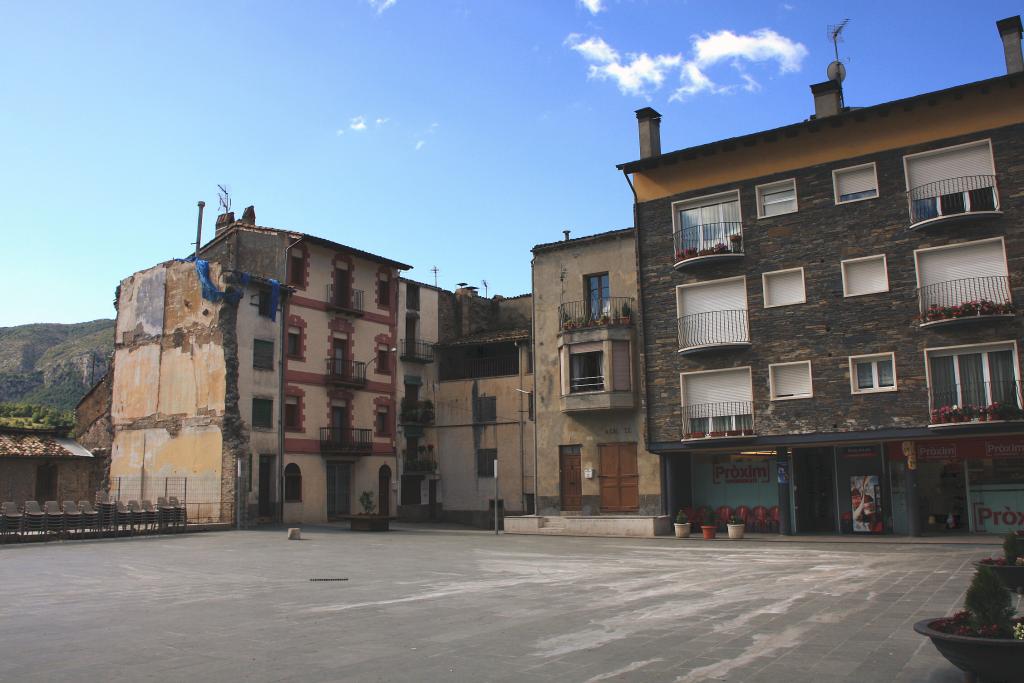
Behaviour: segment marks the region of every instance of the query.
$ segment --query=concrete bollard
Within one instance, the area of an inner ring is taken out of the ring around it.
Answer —
[[[301,540],[301,528],[288,528],[287,539],[289,540]]]

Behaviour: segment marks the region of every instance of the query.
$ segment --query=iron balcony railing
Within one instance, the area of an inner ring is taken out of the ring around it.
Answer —
[[[1022,407],[1021,381],[1010,379],[1004,380],[967,382],[963,381],[958,384],[937,384],[929,389],[931,424],[942,424],[1022,419]]]
[[[687,405],[682,407],[682,429],[684,438],[698,438],[722,436],[748,436],[754,434],[753,423],[753,405],[751,401],[733,401]]]
[[[742,234],[742,222],[720,222],[698,225],[679,229],[673,233],[675,256],[677,262],[699,256],[743,253]]]
[[[604,376],[595,376],[593,377],[570,377],[570,393],[593,392],[600,391],[604,391],[605,387]]]
[[[400,360],[422,362],[432,362],[434,359],[434,345],[435,344],[417,339],[403,339],[400,343]]]
[[[677,319],[679,349],[698,347],[731,344],[749,343],[749,337],[746,310],[721,310],[688,315]]]
[[[335,453],[368,451],[372,449],[372,430],[368,429],[354,428],[322,427],[320,431],[320,449],[322,453]]]
[[[519,357],[516,355],[485,358],[468,358],[442,359],[440,367],[440,380],[454,380],[471,379],[515,375],[519,374]]]
[[[565,302],[559,306],[559,316],[561,328],[563,330],[609,325],[631,325],[635,307],[635,300],[630,297],[609,297],[601,299]]]
[[[327,368],[327,377],[328,381],[336,383],[355,385],[364,385],[366,382],[366,363],[339,358],[329,358],[326,360]]]
[[[428,400],[421,401],[419,400],[403,399],[401,403],[400,421],[404,424],[433,424],[435,417],[435,410],[433,402]]]
[[[995,175],[976,175],[941,180],[916,187],[907,192],[912,224],[944,216],[997,210],[996,179]]]
[[[337,310],[341,310],[360,314],[364,311],[363,298],[364,292],[358,289],[338,288],[333,284],[328,284],[326,288],[326,298],[329,306]]]
[[[917,293],[921,323],[927,323],[945,320],[952,320],[991,315],[1011,315],[1015,312],[1012,303],[1008,276],[987,276],[981,277],[960,279],[936,283],[918,288]]]

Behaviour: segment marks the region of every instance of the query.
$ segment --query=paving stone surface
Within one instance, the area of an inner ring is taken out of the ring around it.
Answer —
[[[915,620],[956,610],[972,574],[971,560],[993,553],[991,546],[732,542],[510,536],[409,525],[389,534],[364,534],[326,527],[303,529],[303,541],[286,541],[284,529],[0,546],[0,681],[100,680],[109,681],[637,681],[652,682],[745,681],[960,682],[963,677],[911,628]],[[310,582],[309,578],[344,578],[348,581]]]

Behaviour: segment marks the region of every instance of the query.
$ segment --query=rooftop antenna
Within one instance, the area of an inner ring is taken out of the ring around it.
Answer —
[[[218,197],[221,213],[226,213],[230,212],[231,206],[231,200],[228,186],[218,184]]]
[[[435,288],[438,287],[438,274],[439,270],[437,266],[435,265],[430,269],[434,276],[434,284]]]
[[[828,80],[839,83],[840,105],[841,109],[844,105],[842,91],[842,84],[846,76],[846,67],[839,58],[838,43],[843,41],[842,33],[850,20],[851,19],[847,18],[838,24],[828,26],[828,39],[833,43],[835,60],[828,65],[826,72]]]
[[[483,278],[482,283],[483,287],[484,285],[485,291],[485,298],[488,298],[488,292],[489,284],[487,280]]]

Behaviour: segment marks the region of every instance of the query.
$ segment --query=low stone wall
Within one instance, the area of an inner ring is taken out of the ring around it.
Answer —
[[[618,537],[652,537],[671,534],[671,522],[668,516],[604,516],[565,516],[553,517],[535,516],[505,517],[505,533],[556,535]]]

